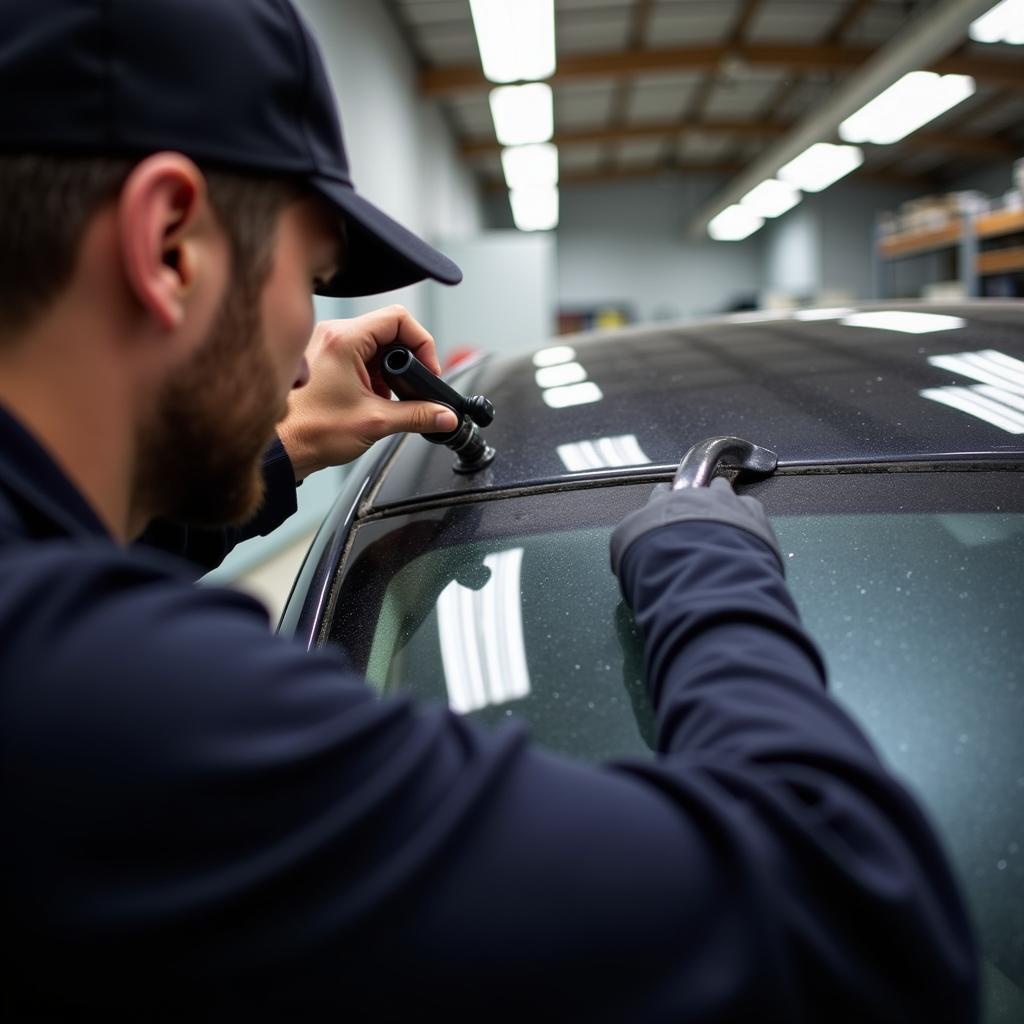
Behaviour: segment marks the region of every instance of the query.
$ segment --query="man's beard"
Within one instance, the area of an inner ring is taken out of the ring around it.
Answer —
[[[166,381],[141,436],[133,505],[149,519],[160,517],[199,526],[210,527],[244,523],[254,515],[263,501],[262,455],[285,408],[265,344],[259,312],[259,290],[236,286],[227,293],[211,330],[195,354]]]

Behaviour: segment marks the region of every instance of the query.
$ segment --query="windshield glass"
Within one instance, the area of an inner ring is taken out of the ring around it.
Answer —
[[[781,476],[755,488],[769,511],[783,550],[788,580],[806,625],[826,656],[832,694],[852,712],[890,764],[920,796],[941,828],[972,902],[987,949],[988,1020],[1024,1019],[1024,746],[1024,491],[1015,473]],[[650,484],[535,495],[387,518],[360,528],[338,601],[334,632],[380,692],[412,692],[493,724],[516,716],[544,746],[594,760],[648,752],[654,745],[653,714],[643,686],[642,643],[608,566],[608,537],[624,513],[647,500]]]

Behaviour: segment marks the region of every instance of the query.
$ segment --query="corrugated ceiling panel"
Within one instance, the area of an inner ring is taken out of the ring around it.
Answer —
[[[756,79],[718,80],[715,85],[704,108],[703,115],[707,120],[750,120],[761,111],[771,90],[777,87],[783,75],[776,72],[772,77],[760,76]]]
[[[565,171],[588,170],[595,169],[605,156],[606,148],[603,144],[590,144],[559,147],[559,159],[560,169]]]
[[[475,35],[470,24],[463,26],[447,23],[443,25],[425,26],[415,31],[416,47],[431,64],[443,65],[450,64],[475,64],[479,67],[479,53]]]
[[[584,83],[560,85],[556,88],[554,99],[556,129],[567,129],[603,126],[608,120],[612,99],[616,89],[615,83],[609,82],[600,83],[588,82]]]
[[[424,25],[442,22],[472,22],[468,0],[399,0],[396,9],[400,17],[411,25]]]
[[[627,120],[632,123],[669,120],[680,117],[690,104],[695,88],[701,77],[695,75],[661,80],[640,79],[636,80],[630,92],[627,105]]]
[[[745,37],[748,41],[770,43],[793,43],[808,44],[817,42],[825,36],[847,6],[846,0],[772,0],[762,4],[748,29]]]
[[[559,54],[573,54],[621,49],[626,45],[630,24],[628,9],[603,11],[592,11],[586,14],[566,15],[556,20],[556,44]]]
[[[644,166],[654,164],[670,152],[670,143],[665,139],[639,139],[622,142],[616,148],[616,159],[621,166]]]
[[[736,149],[736,143],[731,139],[718,136],[704,136],[692,134],[687,134],[676,144],[676,151],[679,158],[685,162],[696,163],[707,163],[718,162]]]
[[[720,43],[734,23],[739,9],[737,0],[674,0],[667,2],[662,1],[655,8],[650,20],[645,41],[647,46],[654,48]]]

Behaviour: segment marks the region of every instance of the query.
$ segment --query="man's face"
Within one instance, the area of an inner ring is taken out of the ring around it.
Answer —
[[[247,521],[257,511],[263,499],[262,456],[278,422],[286,415],[288,391],[305,383],[309,372],[303,355],[313,329],[312,289],[315,279],[332,276],[338,260],[338,235],[327,226],[330,222],[319,200],[305,199],[289,205],[280,215],[269,274],[261,287],[247,287],[233,275],[211,329],[192,357],[170,374],[163,387],[140,449],[139,487],[145,505],[159,515],[198,525],[217,526]]]

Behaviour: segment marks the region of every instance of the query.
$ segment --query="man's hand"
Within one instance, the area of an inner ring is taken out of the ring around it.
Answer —
[[[315,328],[306,355],[310,368],[309,384],[290,393],[287,417],[278,426],[278,434],[292,462],[297,481],[322,468],[350,462],[382,438],[402,431],[423,433],[449,431],[458,427],[458,419],[451,409],[434,403],[392,400],[381,372],[381,350],[398,342],[408,347],[430,370],[440,375],[433,338],[402,306],[391,306],[357,318],[323,321]]]
[[[622,563],[629,546],[650,531],[672,524],[686,521],[719,522],[741,529],[767,544],[784,572],[784,563],[775,534],[760,502],[753,497],[736,495],[730,483],[723,477],[717,477],[706,487],[689,487],[674,491],[666,483],[654,489],[647,505],[627,516],[614,531],[610,540],[611,567],[614,573],[621,578]]]

